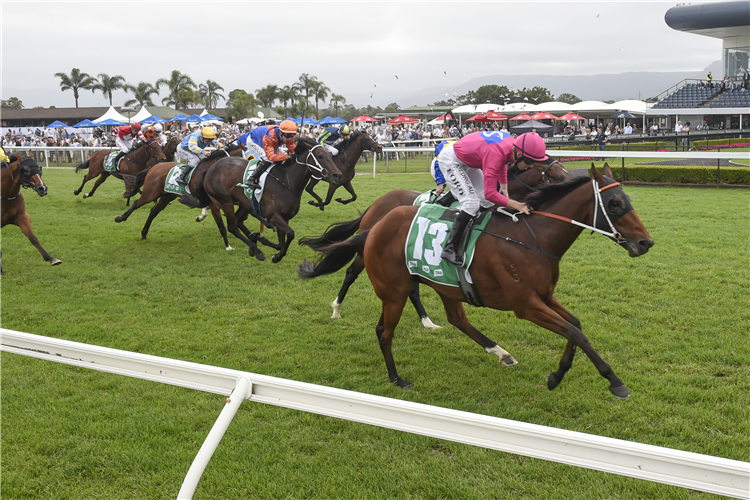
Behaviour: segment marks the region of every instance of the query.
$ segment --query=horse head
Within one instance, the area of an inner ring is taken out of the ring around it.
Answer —
[[[157,139],[153,139],[148,143],[147,148],[147,152],[148,158],[153,158],[157,159],[157,162],[166,162],[167,158],[163,151],[160,141]]]
[[[15,162],[17,163],[18,183],[25,188],[31,188],[40,196],[45,196],[47,193],[47,187],[41,178],[42,174],[41,168],[31,155],[27,155],[21,152],[16,152],[16,157]]]
[[[621,184],[614,180],[612,170],[606,162],[601,174],[592,163],[591,171],[592,177],[599,185],[598,190],[595,194],[595,218],[594,227],[605,230],[613,229],[615,242],[625,248],[631,257],[635,257],[645,254],[654,244],[647,230],[633,208],[629,198],[623,190]],[[596,214],[600,213],[604,215],[597,219]]]
[[[377,153],[382,153],[382,146],[375,141],[373,137],[369,133],[356,131],[353,133],[358,135],[357,139],[361,140],[363,150],[367,150],[374,151]]]
[[[333,158],[323,147],[314,140],[310,138],[299,137],[296,143],[297,159],[297,163],[304,165],[312,172],[314,176],[318,176],[331,184],[336,185],[340,184],[343,176],[334,163]]]

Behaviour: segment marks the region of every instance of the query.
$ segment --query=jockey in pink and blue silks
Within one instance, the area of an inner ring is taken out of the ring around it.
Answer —
[[[459,255],[457,248],[467,224],[478,212],[481,206],[488,208],[494,205],[511,208],[527,214],[531,211],[526,204],[508,198],[507,175],[508,164],[522,162],[530,165],[536,162],[548,159],[544,142],[538,134],[532,133],[523,134],[516,139],[504,132],[493,131],[473,133],[462,138],[454,144],[445,146],[438,157],[439,166],[445,178],[446,184],[459,202],[459,211],[442,254],[443,258],[457,265],[463,265],[463,256]],[[499,183],[501,191],[496,190]]]

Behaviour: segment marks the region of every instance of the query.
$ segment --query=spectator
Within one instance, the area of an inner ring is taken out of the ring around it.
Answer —
[[[677,134],[681,133],[683,129],[682,122],[680,121],[678,121],[674,128],[675,134]]]
[[[624,134],[629,135],[633,133],[633,130],[631,125],[628,121],[623,131]]]
[[[713,77],[710,71],[709,70],[707,77],[707,87],[711,89],[713,88],[713,82],[712,84],[713,78]]]
[[[597,133],[593,140],[595,140],[598,145],[598,151],[606,151],[606,144],[608,141],[608,135],[604,131],[603,125],[599,125]],[[597,160],[604,160],[603,156],[602,158],[597,158]]]

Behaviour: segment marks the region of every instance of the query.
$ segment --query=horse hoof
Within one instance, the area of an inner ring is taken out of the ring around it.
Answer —
[[[423,327],[431,329],[438,329],[442,328],[438,325],[434,324],[430,318],[426,316],[425,317],[421,319],[421,321],[423,325]]]
[[[610,386],[610,390],[613,395],[618,398],[623,399],[630,397],[630,393],[624,384],[623,385],[616,387]]]
[[[89,197],[89,196],[88,192],[87,194],[84,194],[83,197],[85,199]]]
[[[256,259],[261,262],[266,260],[266,257],[263,252],[259,251],[258,251],[255,256]]]
[[[233,251],[234,249],[234,248],[228,245],[225,250],[228,251]]]
[[[123,220],[121,216],[116,216],[114,220],[117,223],[122,222],[122,220]]]
[[[202,220],[200,216],[196,216],[195,220],[197,221],[195,222],[201,222]]]
[[[275,263],[281,262],[282,257],[278,255],[280,254],[275,254],[272,258],[272,262]]]
[[[80,194],[80,191],[79,190],[75,190],[74,193],[74,195],[78,196],[76,195]]]
[[[553,390],[559,385],[559,381],[554,374],[555,373],[550,373],[547,377],[547,386],[549,390]]]
[[[63,262],[60,260],[55,258],[51,258],[53,259],[49,263],[53,266],[61,264]]]
[[[409,389],[413,387],[412,383],[406,380],[399,377],[397,377],[397,378],[393,383],[397,386],[404,389]]]
[[[514,365],[518,364],[518,362],[512,355],[508,354],[500,358],[500,364],[503,366],[514,366]]]

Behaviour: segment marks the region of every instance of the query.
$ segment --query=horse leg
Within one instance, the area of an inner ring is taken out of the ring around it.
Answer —
[[[307,202],[310,204],[317,207],[323,210],[323,205],[321,205],[323,199],[317,195],[314,191],[314,187],[318,184],[319,180],[317,179],[311,179],[305,189],[305,191],[311,195],[316,201],[311,200]]]
[[[433,323],[427,314],[422,303],[421,302],[419,289],[420,281],[417,279],[413,279],[412,288],[410,292],[409,297],[414,307],[420,318],[420,320],[425,328],[440,329],[441,327]]]
[[[124,214],[115,217],[115,223],[126,221],[133,212],[142,206],[155,200],[159,197],[158,196],[154,197],[143,195],[136,200],[128,209]]]
[[[200,222],[204,220],[206,217],[208,213],[208,207],[203,207],[201,214],[198,216],[196,216],[196,222]]]
[[[628,398],[630,394],[624,383],[615,374],[610,365],[606,363],[594,349],[587,338],[580,329],[569,322],[550,306],[542,302],[540,298],[536,297],[524,303],[524,308],[514,312],[517,317],[528,320],[544,328],[559,334],[567,339],[572,346],[580,347],[593,363],[601,375],[610,382],[609,389],[614,396],[620,398]],[[566,347],[561,364],[562,366],[567,361],[572,362],[574,350]],[[548,375],[548,387],[551,391],[556,387],[555,380],[550,381]]]
[[[341,319],[340,310],[341,306],[350,286],[353,284],[364,269],[364,260],[361,254],[358,253],[351,265],[347,268],[345,278],[341,288],[336,298],[331,305],[333,309],[332,319]]]
[[[407,380],[403,379],[398,375],[392,353],[392,341],[395,333],[395,329],[399,322],[405,303],[406,297],[398,297],[402,300],[395,300],[383,301],[383,306],[381,316],[376,329],[376,333],[379,343],[387,368],[389,379],[392,383],[402,388],[411,388],[413,384]]]
[[[88,180],[90,180],[88,176],[88,171],[87,173],[83,178],[82,183],[79,188],[74,191],[74,195],[78,195],[83,189]]]
[[[169,203],[178,197],[178,195],[169,193],[163,193],[159,198],[156,203],[152,208],[141,232],[142,240],[146,240],[148,232],[153,221],[160,212],[169,205]]]
[[[264,254],[255,243],[245,236],[239,228],[236,216],[234,210],[234,203],[228,203],[221,206],[227,220],[228,230],[236,237],[245,243],[248,247],[248,254],[255,257],[258,261],[264,261],[266,258]]]
[[[83,196],[84,200],[86,198],[92,197],[99,186],[111,175],[109,172],[103,171],[99,176],[92,189],[88,194],[84,194]]]
[[[287,252],[289,247],[295,236],[295,232],[287,223],[279,213],[277,213],[269,220],[274,224],[277,229],[277,233],[279,241],[280,250],[272,256],[272,262],[276,263],[280,262]]]
[[[484,335],[473,326],[469,321],[466,315],[464,307],[460,301],[448,298],[440,294],[447,316],[448,321],[454,326],[460,330],[485,349],[488,353],[496,355],[499,359],[500,364],[504,366],[511,366],[518,363],[516,359],[509,353],[503,349],[496,343]]]
[[[548,389],[552,390],[557,387],[562,380],[567,371],[571,368],[576,349],[575,344],[568,340],[559,365],[559,369],[555,372],[550,373],[547,378]],[[548,305],[566,321],[578,329],[582,331],[580,320],[564,308],[553,295],[548,301]]]
[[[211,212],[217,226],[224,241],[225,245],[225,249],[228,251],[235,250],[230,245],[228,241],[227,230],[223,222],[221,211],[219,207],[212,203],[210,206]]]
[[[348,181],[342,185],[350,194],[351,198],[347,200],[343,200],[342,198],[337,198],[336,201],[342,204],[347,204],[356,201],[357,197],[357,196],[352,186],[351,181]]]
[[[60,264],[61,260],[55,258],[49,255],[41,245],[38,239],[33,232],[31,228],[30,218],[26,212],[24,212],[18,217],[14,223],[18,226],[31,243],[31,244],[35,246],[45,261],[49,262],[52,266]]]

